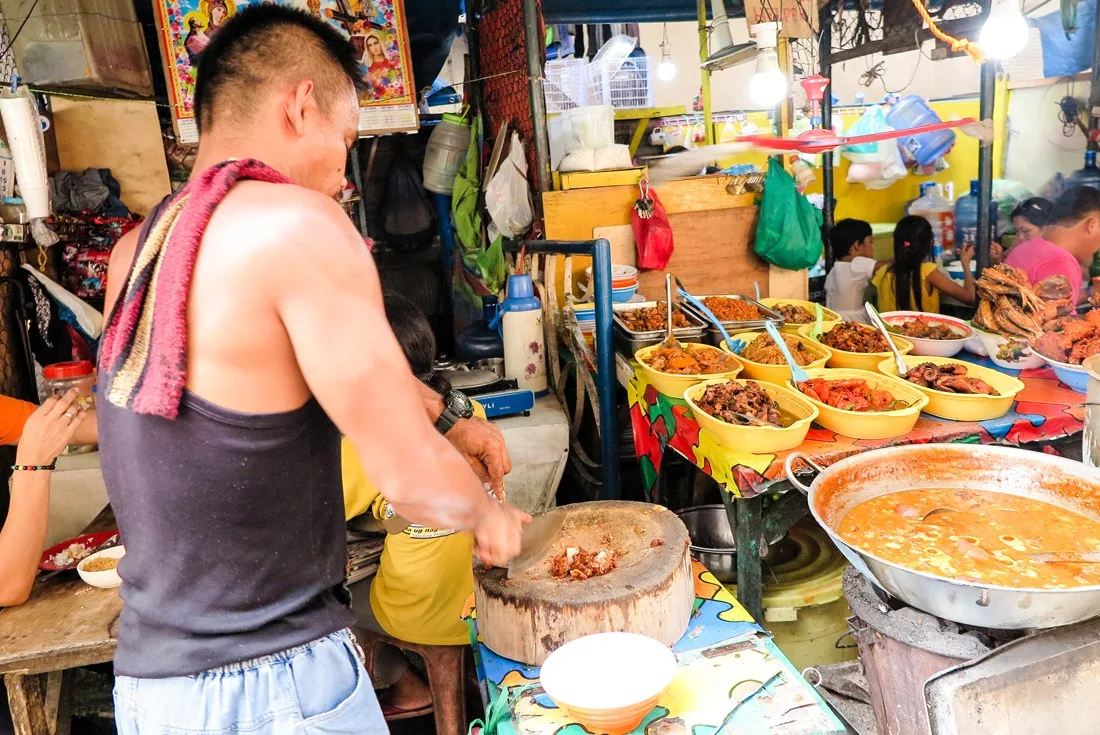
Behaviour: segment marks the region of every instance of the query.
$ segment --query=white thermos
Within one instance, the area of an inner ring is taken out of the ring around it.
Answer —
[[[539,396],[547,391],[546,362],[542,306],[534,291],[532,280],[529,274],[511,275],[508,280],[507,295],[500,308],[503,330],[505,377],[516,380],[519,388],[527,388]]]

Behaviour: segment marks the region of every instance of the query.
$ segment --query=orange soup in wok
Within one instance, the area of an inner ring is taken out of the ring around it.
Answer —
[[[885,560],[913,570],[964,582],[981,583],[1014,588],[1060,589],[1100,584],[1100,563],[1046,563],[1029,558],[1032,553],[1100,552],[1100,522],[1066,509],[1040,500],[996,492],[962,489],[915,489],[884,494],[857,504],[842,519],[837,533],[849,544]],[[948,512],[938,512],[925,519],[925,515],[937,508],[952,509]]]

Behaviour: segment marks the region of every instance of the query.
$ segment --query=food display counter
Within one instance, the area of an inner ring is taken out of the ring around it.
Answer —
[[[637,364],[627,384],[635,447],[647,496],[657,502],[656,489],[666,451],[671,449],[719,483],[738,548],[749,553],[738,553],[738,595],[745,608],[758,619],[761,614],[761,567],[757,559],[761,539],[768,531],[785,530],[806,513],[805,499],[786,482],[783,464],[789,452],[773,454],[752,454],[720,445],[711,433],[701,429],[684,400],[658,392]],[[794,450],[825,466],[848,456],[882,447],[937,442],[954,442],[1011,445],[1046,444],[1078,434],[1083,429],[1084,396],[1061,384],[1051,368],[1010,372],[1025,383],[1012,409],[1002,417],[986,421],[951,421],[922,414],[910,432],[893,438],[868,440],[846,438],[815,423],[801,446]],[[958,357],[989,368],[993,363],[962,352]]]

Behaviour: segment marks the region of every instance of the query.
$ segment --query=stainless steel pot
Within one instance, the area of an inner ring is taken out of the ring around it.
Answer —
[[[736,584],[737,576],[736,562],[737,543],[723,504],[712,504],[690,507],[676,512],[688,530],[693,555],[723,584]],[[763,559],[772,546],[785,537],[786,533],[776,533],[770,538],[762,537],[760,550]]]
[[[810,512],[853,566],[890,594],[919,609],[962,624],[999,629],[1048,628],[1080,622],[1100,615],[1100,585],[1060,590],[1005,587],[952,580],[905,568],[849,545],[835,532],[846,512],[862,501],[892,492],[923,488],[965,488],[995,491],[1043,500],[1100,521],[1100,472],[1073,461],[1027,450],[960,444],[929,444],[877,449],[850,457],[823,469],[797,451],[786,459],[786,473],[791,482],[808,495]],[[820,472],[808,487],[795,471],[795,462],[804,462]]]

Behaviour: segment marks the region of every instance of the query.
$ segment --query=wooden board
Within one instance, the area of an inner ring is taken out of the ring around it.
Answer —
[[[474,581],[478,628],[483,643],[502,657],[539,666],[551,652],[568,642],[590,634],[615,631],[636,632],[673,646],[687,629],[695,598],[687,529],[679,518],[667,509],[650,504],[619,501],[577,503],[558,509],[567,514],[564,526],[543,561],[507,580],[505,570],[475,566]],[[607,549],[622,551],[617,568],[604,575],[584,580],[553,580],[548,571],[549,561],[570,546],[579,546],[591,552]],[[651,547],[654,540],[664,543]]]

